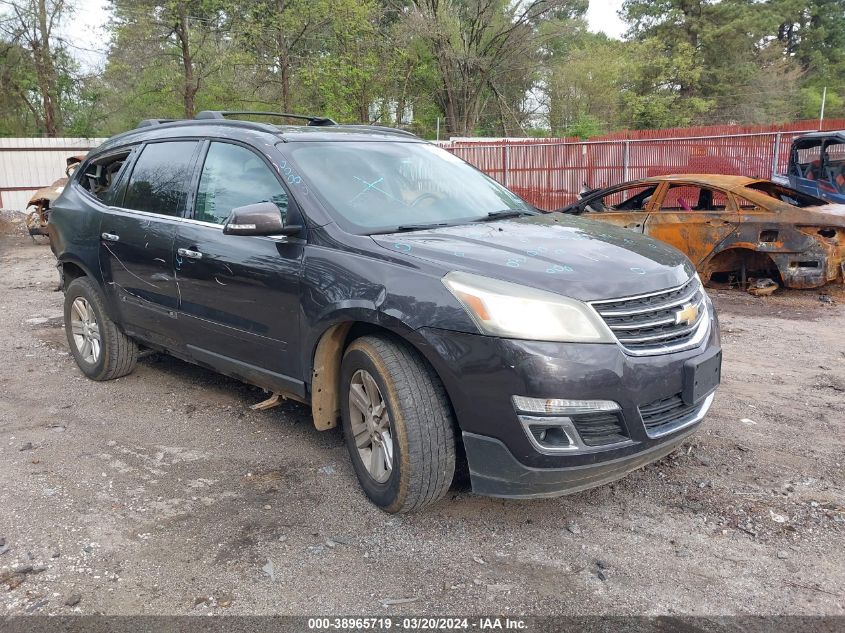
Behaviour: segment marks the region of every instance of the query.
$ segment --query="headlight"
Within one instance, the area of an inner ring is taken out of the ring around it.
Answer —
[[[469,273],[455,271],[443,276],[443,283],[465,308],[482,333],[510,338],[562,342],[613,343],[615,338],[596,312],[585,303],[545,291]]]

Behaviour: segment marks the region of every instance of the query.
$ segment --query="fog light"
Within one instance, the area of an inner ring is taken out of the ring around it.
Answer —
[[[532,423],[526,420],[524,423],[529,432],[537,442],[545,447],[568,447],[574,445],[572,440],[562,426]]]
[[[572,415],[588,413],[616,411],[620,409],[619,405],[614,401],[602,400],[585,400],[551,399],[533,398],[521,396],[512,396],[513,405],[518,411],[527,413],[561,415]]]

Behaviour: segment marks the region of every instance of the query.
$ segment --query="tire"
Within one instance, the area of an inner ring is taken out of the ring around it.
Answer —
[[[409,512],[433,504],[446,494],[454,478],[456,450],[452,410],[444,389],[433,369],[413,350],[398,340],[388,336],[365,336],[354,341],[345,352],[341,369],[341,410],[344,435],[356,474],[363,489],[371,501],[388,513]],[[374,381],[384,406],[375,407],[385,410],[389,417],[371,418],[371,426],[367,428],[367,418],[362,413],[360,398],[361,390],[367,382],[365,371]],[[377,443],[385,444],[383,431],[389,429],[392,448],[391,470],[385,474],[387,460],[374,459],[382,465],[373,469],[373,457]],[[358,446],[368,441],[372,442],[370,452]],[[381,440],[373,436],[381,434]]]
[[[130,374],[135,367],[138,354],[138,348],[135,342],[123,333],[107,315],[102,294],[94,283],[88,277],[79,277],[72,281],[65,292],[64,311],[65,329],[70,350],[78,366],[88,378],[98,381],[112,380]],[[99,346],[93,345],[99,335]]]

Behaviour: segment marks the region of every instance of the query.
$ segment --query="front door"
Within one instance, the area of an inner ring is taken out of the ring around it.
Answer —
[[[297,238],[223,235],[222,227],[233,208],[261,202],[274,202],[283,214],[297,213],[286,191],[265,159],[245,146],[222,142],[210,142],[202,167],[192,217],[179,225],[176,237],[176,275],[180,296],[180,317],[182,334],[191,356],[224,372],[262,386],[304,395],[304,384],[299,367],[299,284],[304,241]]]
[[[126,188],[101,216],[100,229],[100,264],[103,277],[120,311],[122,324],[131,334],[172,347],[176,345],[177,288],[174,276],[174,240],[179,217],[183,210],[198,147],[197,141],[177,141],[146,144],[135,161]]]

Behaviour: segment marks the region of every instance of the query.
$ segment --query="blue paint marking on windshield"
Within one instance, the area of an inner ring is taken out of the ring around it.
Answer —
[[[366,180],[357,176],[353,176],[354,179],[365,184],[365,188],[349,200],[350,203],[354,201],[361,196],[371,190],[377,191],[390,199],[407,206],[407,203],[399,199],[380,187],[376,186],[384,181],[384,177],[381,177],[372,182]]]

